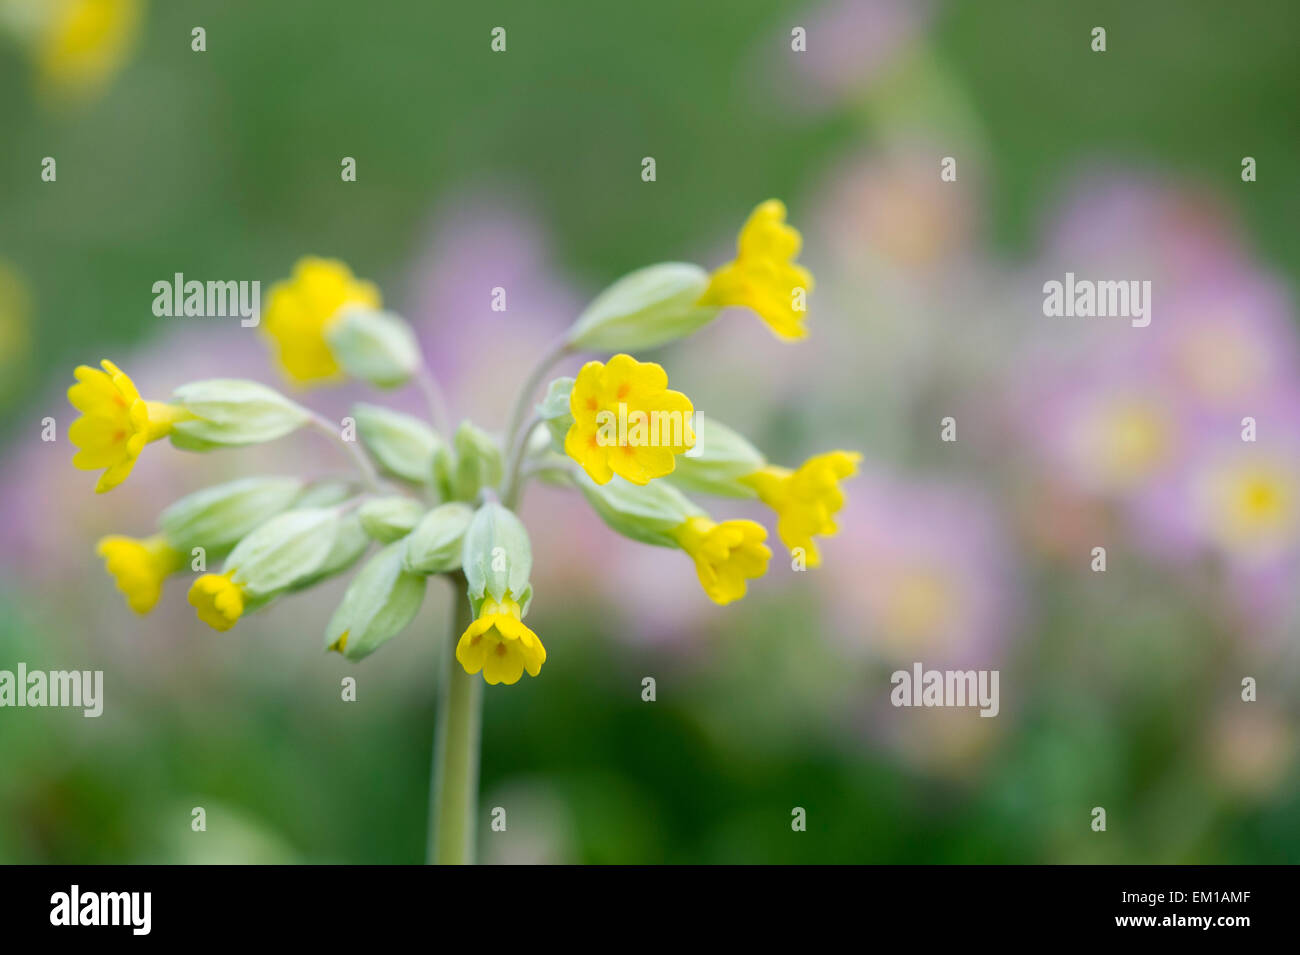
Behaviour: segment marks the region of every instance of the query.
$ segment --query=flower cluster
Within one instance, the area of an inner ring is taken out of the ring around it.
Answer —
[[[681,551],[692,561],[706,596],[721,605],[743,598],[749,581],[765,575],[771,556],[765,527],[752,520],[714,520],[686,492],[760,501],[775,512],[777,532],[801,568],[820,564],[816,539],[836,533],[835,515],[845,504],[839,483],[855,473],[859,454],[832,450],[791,469],[773,464],[744,437],[717,421],[700,422],[687,395],[670,388],[665,368],[627,353],[684,337],[713,320],[725,305],[751,308],[783,340],[802,338],[811,275],[795,261],[801,242],[778,200],[760,204],[740,231],[737,258],[710,273],[693,264],[667,263],[632,272],[597,297],[523,385],[506,432],[492,435],[467,420],[450,430],[438,389],[406,322],[381,308],[381,292],[340,262],[306,257],[270,292],[262,329],[285,377],[296,386],[313,386],[354,378],[385,389],[416,381],[430,398],[430,421],[365,403],[352,408],[355,438],[278,391],[247,380],[215,379],[181,385],[167,401],[145,400],[129,376],[106,359],[100,369],[80,366],[68,398],[81,415],[69,429],[78,469],[102,470],[95,490],[106,493],[126,479],[146,446],[165,437],[182,450],[201,452],[274,440],[307,426],[334,437],[357,464],[357,479],[308,482],[294,477],[249,477],[197,491],[164,509],[155,532],[139,539],[116,535],[101,540],[98,550],[132,610],[148,613],[171,575],[195,572],[188,596],[200,620],[221,632],[277,599],[360,565],[326,629],[324,646],[356,661],[402,631],[420,609],[428,576],[447,575],[465,591],[473,615],[454,650],[461,667],[495,685],[538,675],[548,653],[524,620],[532,600],[531,545],[516,511],[523,487],[531,477],[578,490],[612,529],[636,540]],[[528,410],[551,365],[568,354],[615,353],[584,364],[575,378],[555,378],[531,416]]]

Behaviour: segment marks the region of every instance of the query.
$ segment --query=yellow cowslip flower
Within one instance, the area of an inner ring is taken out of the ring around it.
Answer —
[[[717,306],[745,306],[756,312],[779,338],[790,341],[806,337],[804,298],[813,289],[813,277],[806,269],[794,262],[802,243],[800,232],[786,223],[786,207],[781,201],[773,199],[762,203],[752,212],[739,234],[737,259],[713,272],[709,286],[698,304]]]
[[[777,513],[777,533],[792,552],[799,547],[805,554],[808,567],[820,565],[820,554],[813,540],[814,536],[830,536],[838,531],[832,516],[844,506],[844,496],[838,483],[855,474],[861,454],[838,450],[810,458],[796,470],[772,466],[767,466],[741,480],[757,492],[759,498]]]
[[[657,363],[641,363],[625,353],[613,356],[606,365],[598,361],[587,362],[579,372],[570,394],[570,410],[574,420],[565,437],[565,450],[598,485],[608,483],[614,473],[634,484],[643,485],[674,470],[676,457],[694,444],[693,405],[683,393],[667,389],[667,373]]]
[[[68,429],[69,440],[79,449],[73,460],[74,467],[85,470],[105,469],[95,488],[97,494],[111,490],[127,478],[145,445],[168,435],[176,422],[190,416],[182,409],[166,403],[142,400],[131,378],[106,359],[101,362],[103,371],[80,365],[74,373],[79,382],[67,391],[70,403],[83,414]]]
[[[682,549],[694,560],[698,577],[708,597],[721,606],[744,597],[747,588],[746,580],[761,577],[766,571],[771,552],[763,542],[767,536],[766,528],[756,522],[748,520],[732,520],[716,523],[704,516],[690,517],[673,533]]]
[[[195,580],[188,594],[188,602],[195,607],[200,620],[218,631],[227,631],[237,623],[243,613],[246,603],[246,596],[241,586],[233,581],[234,570],[223,574],[204,574]]]
[[[522,622],[520,605],[508,596],[500,604],[489,597],[484,600],[477,619],[465,630],[457,645],[456,658],[470,675],[481,672],[488,684],[515,684],[526,670],[532,676],[537,676],[546,658],[546,651],[537,635]]]
[[[118,535],[106,536],[97,543],[97,553],[104,558],[106,570],[115,580],[118,589],[125,595],[128,606],[139,614],[147,614],[155,607],[161,595],[164,579],[183,567],[182,555],[161,534],[142,539]]]
[[[287,377],[298,384],[306,385],[341,379],[343,373],[325,338],[326,332],[345,306],[358,305],[378,309],[382,304],[381,293],[373,283],[355,278],[347,265],[341,261],[305,256],[296,263],[291,278],[277,283],[271,288],[262,323],[264,332],[275,345],[280,365]]]
[[[138,0],[36,0],[47,5],[41,15],[45,17],[36,40],[35,56],[42,83],[59,95],[84,95],[98,91],[121,66],[133,47],[140,20],[141,4]]]

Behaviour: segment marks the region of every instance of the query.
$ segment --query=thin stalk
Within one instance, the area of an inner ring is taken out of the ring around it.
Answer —
[[[520,468],[527,451],[527,446],[533,432],[542,421],[540,415],[534,414],[528,420],[510,447],[504,472],[505,478],[502,488],[502,498],[508,508],[514,509],[517,505],[522,487],[520,473]]]
[[[331,422],[323,416],[315,412],[309,412],[313,426],[334,440],[351,458],[359,470],[368,489],[375,492],[381,491],[383,486],[376,469],[366,454],[353,442],[346,441]]]
[[[455,659],[455,644],[473,619],[464,576],[458,573],[449,578],[454,589],[454,606],[451,633],[444,637],[441,655],[440,685],[430,801],[430,826],[427,857],[430,864],[470,864],[474,863],[477,810],[483,680],[480,676],[467,674]]]
[[[548,370],[569,352],[571,347],[566,338],[562,337],[552,344],[542,356],[525,381],[515,399],[504,434],[503,446],[507,449],[512,448],[517,437],[517,433],[524,422],[532,399]]]
[[[427,366],[422,362],[416,376],[418,386],[424,395],[434,429],[443,437],[449,437],[451,421],[445,396],[435,377]]]

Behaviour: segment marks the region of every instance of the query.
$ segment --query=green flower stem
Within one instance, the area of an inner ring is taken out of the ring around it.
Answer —
[[[517,394],[512,407],[506,428],[503,434],[503,449],[508,452],[513,448],[518,436],[519,429],[523,426],[533,399],[549,369],[569,353],[572,347],[564,336],[549,347],[532,370]]]
[[[316,412],[308,411],[311,425],[333,440],[351,458],[361,475],[368,489],[374,492],[378,492],[384,489],[384,484],[380,479],[376,469],[364,451],[357,447],[355,443],[344,440],[337,428],[333,423]]]
[[[483,682],[481,676],[468,674],[455,658],[455,644],[473,619],[463,574],[458,572],[450,577],[454,592],[454,609],[451,632],[444,640],[441,657],[440,685],[432,783],[428,861],[432,864],[470,864],[474,862],[477,809]]]

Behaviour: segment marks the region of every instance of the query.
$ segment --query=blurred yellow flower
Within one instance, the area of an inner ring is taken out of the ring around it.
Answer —
[[[598,484],[607,484],[615,473],[633,484],[644,485],[675,470],[675,457],[694,445],[693,406],[685,394],[667,389],[668,379],[663,367],[654,363],[643,363],[625,354],[614,355],[606,365],[596,360],[583,365],[570,392],[570,409],[574,420],[565,437],[565,451]]]
[[[1090,481],[1100,490],[1127,490],[1139,485],[1159,470],[1168,460],[1174,448],[1176,435],[1174,422],[1162,405],[1144,396],[1134,395],[1117,395],[1109,397],[1080,422],[1076,444],[1079,468],[1091,473]]]
[[[188,594],[188,602],[195,607],[200,620],[218,631],[227,631],[237,623],[243,613],[246,602],[244,591],[233,579],[234,570],[221,574],[205,574],[195,580]]]
[[[26,374],[26,363],[31,343],[30,324],[31,297],[26,283],[20,273],[7,262],[0,260],[0,401],[14,395]]]
[[[34,52],[42,85],[60,95],[84,96],[99,91],[120,68],[133,48],[141,16],[141,0],[36,0],[42,8]]]
[[[833,516],[843,507],[845,499],[838,483],[855,474],[861,454],[838,450],[810,458],[796,470],[772,466],[765,467],[741,480],[756,491],[760,499],[777,513],[777,533],[790,550],[803,549],[808,567],[820,565],[820,553],[812,537],[833,535],[838,531]]]
[[[1246,558],[1270,556],[1294,544],[1300,534],[1300,475],[1279,460],[1253,455],[1219,466],[1203,480],[1199,489],[1202,507],[1208,515],[1210,533],[1218,544],[1226,550]]]
[[[83,414],[69,428],[69,439],[79,450],[73,459],[74,466],[83,470],[105,469],[95,488],[97,494],[111,490],[127,478],[145,445],[168,435],[176,421],[189,416],[178,407],[161,402],[146,401],[141,398],[131,379],[107,359],[101,361],[103,371],[82,365],[73,372],[78,380],[67,392],[70,403]]]
[[[378,309],[382,304],[381,293],[373,283],[355,278],[347,265],[340,261],[305,256],[296,263],[292,278],[277,283],[271,288],[263,318],[263,331],[273,343],[282,369],[289,379],[305,385],[341,379],[342,371],[325,338],[326,331],[339,316],[344,306],[359,305]]]
[[[799,253],[802,241],[800,233],[786,222],[786,207],[781,201],[773,199],[761,203],[751,214],[739,234],[737,259],[714,272],[700,304],[716,306],[745,306],[756,312],[779,338],[789,341],[805,338],[806,297],[813,289],[813,277],[806,269],[794,262]]]
[[[169,545],[164,536],[156,535],[142,539],[115,535],[102,538],[97,544],[97,553],[104,559],[107,572],[115,579],[118,589],[125,595],[128,606],[138,614],[146,614],[154,608],[160,598],[165,578],[183,567],[182,554]]]
[[[675,530],[675,536],[680,546],[694,561],[698,577],[707,596],[721,606],[744,597],[747,588],[746,580],[761,577],[766,571],[771,552],[764,542],[767,536],[766,529],[756,522],[748,520],[732,520],[716,523],[706,517],[698,516],[689,519]]]
[[[537,635],[522,622],[520,605],[508,597],[499,603],[488,597],[483,603],[478,617],[466,630],[458,642],[455,656],[467,673],[473,675],[481,671],[487,683],[494,685],[501,683],[509,685],[518,681],[525,670],[532,676],[537,676],[546,658],[546,651]]]

